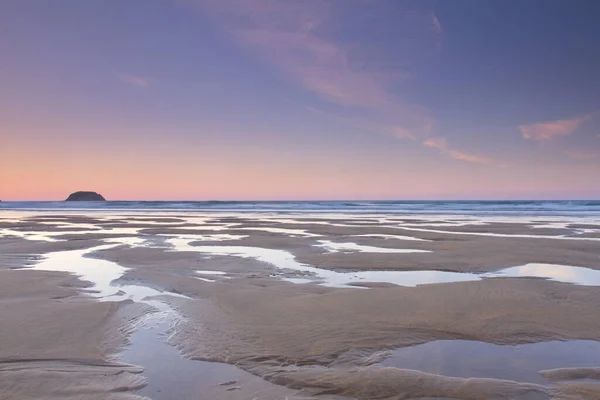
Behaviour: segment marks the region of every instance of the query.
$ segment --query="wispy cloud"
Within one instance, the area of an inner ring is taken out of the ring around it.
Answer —
[[[403,99],[398,90],[414,69],[434,53],[440,41],[441,27],[432,9],[424,3],[410,8],[396,1],[382,0],[375,2],[346,0],[188,0],[230,33],[239,44],[254,51],[303,88],[330,103],[340,118],[349,118],[356,124],[381,133],[404,138],[424,137],[432,131],[433,119],[427,110]]]
[[[556,137],[567,136],[571,134],[583,123],[591,119],[593,115],[585,115],[569,119],[559,120],[519,126],[519,129],[524,139],[542,141],[547,141]]]
[[[149,79],[147,78],[135,75],[123,74],[119,74],[119,79],[124,82],[132,85],[140,87],[145,88],[149,86]]]
[[[454,149],[449,147],[445,138],[441,137],[436,137],[425,140],[423,143],[425,146],[435,148],[455,159],[467,162],[490,165],[499,165],[496,161],[490,158],[486,157],[463,152]]]
[[[494,160],[449,148],[442,138],[429,138],[434,132],[435,120],[426,108],[410,102],[402,93],[403,84],[436,54],[441,42],[442,27],[432,7],[433,2],[400,2],[396,0],[365,1],[361,0],[186,0],[230,33],[236,42],[259,55],[272,66],[303,88],[330,104],[319,106],[305,106],[310,110],[335,119],[347,125],[396,138],[417,140],[426,146],[436,148],[458,160],[481,164],[498,165]]]

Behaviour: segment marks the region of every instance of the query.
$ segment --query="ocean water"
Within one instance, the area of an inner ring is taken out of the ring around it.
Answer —
[[[375,213],[469,215],[508,215],[563,216],[600,216],[600,200],[575,200],[571,201],[118,201],[96,202],[0,202],[0,210],[109,210],[184,211],[278,212]]]

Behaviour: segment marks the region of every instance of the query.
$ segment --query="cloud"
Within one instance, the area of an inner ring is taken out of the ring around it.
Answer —
[[[403,84],[431,60],[440,46],[443,29],[432,7],[433,2],[400,2],[396,0],[365,1],[361,0],[186,0],[226,30],[239,45],[257,54],[271,66],[302,88],[326,102],[320,106],[304,106],[309,110],[324,115],[356,128],[401,139],[418,140],[426,146],[436,148],[455,159],[478,164],[499,165],[492,159],[459,151],[448,147],[444,138],[428,138],[434,130],[435,120],[426,108],[409,102],[402,94]]]
[[[428,1],[411,5],[391,0],[368,2],[361,0],[187,0],[231,34],[236,42],[259,55],[272,66],[304,89],[329,103],[328,110],[358,126],[396,137],[411,138],[427,136],[433,127],[433,118],[425,108],[407,102],[399,93],[402,83],[431,58],[439,46],[442,28]]]
[[[576,117],[576,118],[544,122],[528,125],[520,125],[519,129],[524,139],[542,141],[552,140],[555,137],[566,136],[571,134],[583,123],[591,119],[591,115]]]
[[[145,88],[149,86],[149,80],[150,79],[139,76],[126,74],[119,74],[119,79],[124,82],[132,85],[140,87]]]
[[[435,148],[455,159],[467,162],[490,165],[498,165],[497,162],[492,159],[482,156],[475,155],[455,150],[449,147],[445,138],[441,137],[434,137],[432,138],[426,139],[423,143],[425,146]]]

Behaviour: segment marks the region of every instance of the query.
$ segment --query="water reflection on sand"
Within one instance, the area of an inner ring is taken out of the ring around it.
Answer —
[[[600,367],[600,342],[584,340],[562,341],[554,341],[526,344],[516,346],[498,345],[481,342],[461,340],[439,340],[420,345],[403,348],[392,351],[389,356],[381,363],[385,366],[392,366],[404,369],[411,369],[431,373],[464,378],[491,378],[543,384],[548,382],[538,371],[560,368]]]
[[[309,278],[290,278],[289,281],[293,283],[306,283],[313,282],[332,287],[356,287],[351,284],[369,283],[389,283],[406,286],[415,286],[420,284],[474,280],[480,279],[475,274],[438,271],[372,271],[340,272],[318,268],[298,262],[289,251],[243,246],[191,246],[189,240],[179,239],[169,239],[168,241],[178,251],[192,251],[210,254],[234,256],[245,258],[251,258],[272,265],[279,269],[290,270],[308,274]]]
[[[526,264],[526,265],[507,268],[493,273],[484,274],[485,277],[532,277],[548,279],[556,281],[570,283],[587,286],[600,286],[600,270],[573,266],[536,263]]]
[[[425,250],[410,249],[400,248],[386,248],[371,246],[361,245],[350,242],[335,242],[327,240],[318,240],[318,244],[314,246],[325,248],[328,252],[355,252],[378,253],[428,253],[431,251]]]
[[[296,284],[317,283],[325,286],[336,287],[355,287],[365,283],[386,283],[404,286],[414,286],[426,284],[473,281],[489,278],[514,277],[544,278],[562,282],[577,284],[581,285],[600,286],[600,271],[581,267],[545,264],[529,264],[503,269],[496,272],[481,274],[428,270],[412,271],[370,271],[340,272],[319,268],[298,262],[292,253],[282,250],[243,246],[190,246],[190,240],[176,238],[167,240],[176,251],[192,251],[216,255],[224,255],[255,259],[267,263],[280,269],[300,272],[308,275],[300,277],[287,277],[282,279]]]
[[[148,380],[148,385],[136,393],[156,400],[187,399],[228,399],[232,400],[253,399],[296,399],[295,391],[271,384],[230,364],[193,360],[182,357],[176,348],[168,344],[169,336],[174,333],[177,323],[182,317],[164,303],[157,301],[148,301],[157,311],[148,315],[139,323],[130,338],[130,344],[122,354],[121,361],[145,367],[143,374]]]
[[[118,301],[128,299],[140,302],[147,298],[166,294],[177,297],[186,297],[179,294],[160,291],[143,285],[123,285],[113,284],[129,269],[110,261],[100,259],[90,258],[85,256],[96,251],[114,248],[116,244],[106,244],[108,245],[97,246],[89,249],[79,250],[59,251],[46,254],[42,260],[31,267],[31,270],[68,272],[77,276],[82,280],[93,284],[85,290],[90,295],[104,301]]]

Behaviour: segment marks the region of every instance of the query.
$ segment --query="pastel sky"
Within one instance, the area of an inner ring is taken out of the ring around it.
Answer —
[[[77,190],[95,190],[109,199],[199,200],[220,199],[584,199],[600,197],[600,0],[447,0],[441,1],[361,0],[1,0],[0,5],[0,200],[58,200]]]

